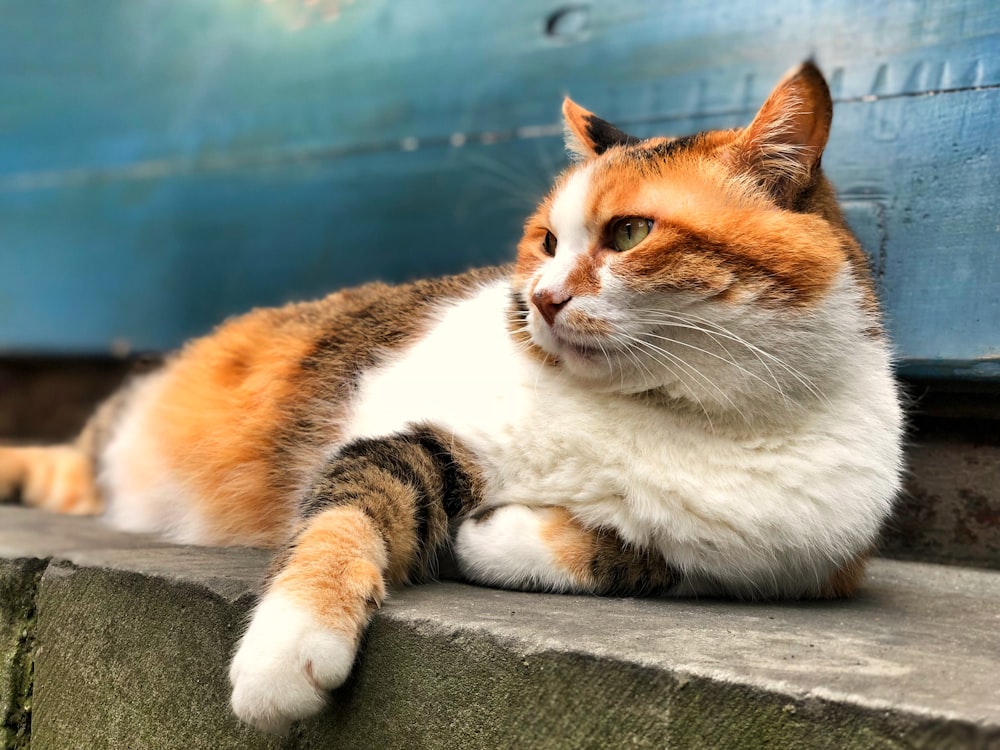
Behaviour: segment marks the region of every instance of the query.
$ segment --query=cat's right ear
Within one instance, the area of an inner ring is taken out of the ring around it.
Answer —
[[[810,60],[791,71],[779,82],[750,125],[741,133],[730,154],[730,162],[739,171],[750,174],[782,205],[791,205],[799,193],[813,181],[830,132],[833,104],[827,84],[817,66]]]
[[[576,161],[585,161],[603,153],[609,148],[620,145],[630,145],[638,143],[642,140],[629,135],[580,106],[567,97],[564,101],[563,108],[566,147],[572,159]]]

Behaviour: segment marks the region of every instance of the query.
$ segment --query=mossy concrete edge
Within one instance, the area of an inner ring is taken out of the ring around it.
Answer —
[[[377,615],[351,679],[331,696],[330,709],[280,738],[258,734],[236,723],[228,710],[227,664],[253,597],[227,598],[203,584],[113,568],[77,566],[62,562],[48,567],[39,586],[36,698],[35,750],[124,747],[249,748],[498,748],[750,748],[769,747],[849,750],[874,748],[989,747],[1000,740],[997,728],[891,706],[877,709],[818,695],[804,695],[625,660],[613,654],[543,645],[459,617],[459,607],[471,607],[495,617],[508,607],[549,607],[565,600],[488,591],[454,584],[432,585],[402,592]],[[585,610],[592,613],[614,603],[594,599]],[[524,623],[539,632],[542,625],[535,612]]]
[[[268,568],[267,551],[181,547],[108,529],[90,520],[65,518],[0,506],[0,558],[11,582],[0,605],[8,644],[5,678],[17,673],[21,708],[29,707],[34,750],[62,750],[67,747],[312,748],[327,747],[566,747],[748,747],[769,744],[787,747],[1000,747],[1000,653],[996,639],[996,614],[1000,609],[1000,572],[874,559],[862,592],[851,601],[743,603],[708,599],[612,599],[508,592],[445,582],[396,590],[378,613],[348,685],[332,694],[328,710],[279,739],[256,734],[236,722],[228,708],[227,663]]]
[[[0,559],[0,672],[0,746],[6,750],[26,750],[31,745],[31,730],[36,613],[36,596],[39,582],[48,561],[42,559]]]

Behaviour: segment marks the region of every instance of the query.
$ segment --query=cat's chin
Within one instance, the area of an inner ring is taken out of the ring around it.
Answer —
[[[579,344],[572,342],[560,340],[556,354],[562,358],[569,358],[583,362],[589,362],[602,363],[605,367],[610,363],[611,355],[607,348],[603,348]]]
[[[546,353],[556,358],[570,368],[579,368],[587,372],[607,372],[611,363],[611,354],[608,348],[595,343],[584,344],[559,335],[549,329],[532,335],[533,342]]]
[[[535,338],[535,343],[546,353],[556,358],[563,371],[595,390],[606,392],[635,393],[650,390],[650,385],[647,380],[630,372],[630,365],[619,360],[620,352],[612,345],[584,344],[565,339],[550,332],[542,342]]]

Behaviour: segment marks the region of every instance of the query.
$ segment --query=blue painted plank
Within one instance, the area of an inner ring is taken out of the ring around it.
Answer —
[[[849,216],[873,254],[904,369],[992,377],[1000,340],[996,123],[1000,117],[1000,8],[991,0],[953,2],[716,4],[630,0],[593,7],[574,5],[554,36],[545,27],[562,3],[356,0],[333,22],[296,18],[301,2],[90,0],[85,7],[38,0],[7,5],[0,29],[0,349],[104,351],[118,338],[140,348],[166,348],[233,312],[376,277],[401,279],[507,258],[539,187],[561,162],[557,134],[558,103],[563,93],[640,133],[679,133],[744,124],[787,65],[813,53],[827,72],[838,103],[827,166],[840,188]],[[527,174],[531,187],[511,187]]]
[[[0,339],[7,350],[106,351],[110,348],[168,349],[235,312],[297,298],[319,296],[335,288],[377,278],[398,280],[445,273],[509,259],[519,238],[521,224],[546,189],[549,173],[563,157],[558,138],[459,148],[438,147],[400,153],[377,153],[295,165],[243,168],[222,174],[194,173],[147,181],[106,183],[17,194],[0,201],[0,248],[30,248],[30,252],[0,252]]]
[[[880,286],[900,363],[927,370],[927,363],[940,359],[943,373],[963,374],[947,363],[957,361],[988,362],[1000,358],[1000,147],[996,123],[1000,122],[1000,89],[881,101],[872,105],[861,102],[838,105],[835,115],[837,125],[824,161],[844,200],[871,206],[882,246]],[[1000,368],[978,367],[978,373],[1000,375]],[[977,369],[969,364],[962,369],[970,373]]]
[[[558,136],[537,139],[352,156],[326,162],[244,168],[233,173],[184,175],[122,186],[118,183],[44,191],[0,204],[0,236],[5,246],[34,245],[31,256],[0,255],[0,338],[14,348],[105,349],[115,337],[143,348],[168,348],[233,312],[376,277],[397,280],[505,260],[512,255],[521,222],[564,161]],[[1000,258],[997,239],[997,198],[992,186],[1000,167],[989,128],[963,132],[963,124],[1000,121],[1000,98],[995,90],[838,105],[826,163],[856,229],[873,258],[900,362],[927,371],[929,361],[942,360],[946,372],[957,372],[955,362],[992,359],[1000,325]],[[735,114],[685,121],[690,129],[731,127],[747,119]],[[79,251],[66,253],[65,226],[46,221],[53,213],[88,231],[72,239]],[[634,129],[641,135],[682,133],[671,120]],[[956,144],[946,161],[935,144]],[[870,121],[880,121],[882,137],[871,136]]]
[[[289,24],[289,14],[302,0],[204,2],[200,0],[92,0],[76,6],[53,0],[5,4],[0,33],[0,120],[3,128],[0,175],[76,180],[141,170],[181,170],[198,166],[386,146],[404,138],[441,139],[455,133],[510,133],[523,126],[553,123],[553,103],[567,90],[600,112],[627,122],[745,110],[759,103],[785,68],[814,54],[831,76],[835,97],[844,99],[1000,85],[1000,13],[994,0],[951,2],[797,2],[716,4],[685,0],[665,5],[658,0],[627,0],[581,7],[583,29],[566,37],[546,34],[547,20],[566,3],[549,0],[475,4],[460,0],[356,0],[332,23]]]

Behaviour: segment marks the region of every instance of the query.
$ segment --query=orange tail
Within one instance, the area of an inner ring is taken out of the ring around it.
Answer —
[[[97,490],[91,462],[88,455],[78,447],[69,445],[47,447],[0,447],[0,500],[19,496],[23,504],[55,512],[78,515],[90,515],[102,512],[103,505]]]

